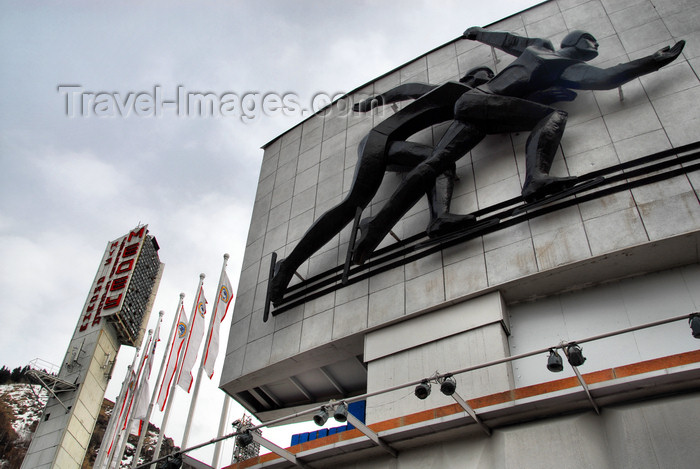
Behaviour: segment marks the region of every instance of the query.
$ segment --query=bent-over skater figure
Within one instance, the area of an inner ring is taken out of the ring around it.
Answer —
[[[522,193],[526,201],[536,200],[574,185],[575,178],[557,178],[549,176],[549,172],[567,120],[567,112],[531,101],[528,97],[547,89],[575,89],[592,90],[613,89],[635,78],[655,71],[676,59],[686,43],[681,40],[672,47],[666,47],[649,56],[605,69],[585,64],[598,55],[598,43],[591,34],[583,31],[573,31],[565,36],[558,51],[547,39],[521,37],[505,32],[488,31],[477,26],[465,30],[464,38],[485,43],[517,57],[514,61],[488,82],[466,92],[457,99],[454,110],[454,120],[435,148],[431,156],[420,163],[413,169],[376,216],[362,221],[360,237],[354,249],[353,260],[355,264],[363,264],[390,230],[419,199],[432,184],[437,176],[445,171],[489,134],[526,131],[531,132],[526,144],[526,175]]]
[[[270,298],[274,305],[279,303],[294,273],[304,261],[330,240],[352,221],[358,207],[364,209],[370,202],[379,189],[386,171],[401,172],[410,171],[433,154],[433,147],[405,140],[410,136],[433,125],[452,120],[455,102],[465,92],[493,78],[493,73],[488,67],[478,67],[471,70],[457,83],[452,82],[444,85],[434,85],[419,83],[406,83],[354,105],[353,111],[366,112],[377,106],[412,99],[417,99],[373,128],[358,146],[358,159],[351,188],[341,203],[329,210],[314,222],[288,256],[276,264],[270,288]],[[449,210],[456,172],[454,163],[434,177],[423,192],[428,196],[431,218],[427,231],[431,234],[462,228],[474,220],[472,215],[453,215]]]

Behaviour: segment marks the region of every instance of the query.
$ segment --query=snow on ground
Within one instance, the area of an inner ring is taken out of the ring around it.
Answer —
[[[15,419],[12,425],[16,433],[24,440],[31,437],[31,426],[40,419],[44,407],[48,399],[48,392],[39,385],[19,384],[6,384],[0,386],[0,401],[5,402],[15,415]]]

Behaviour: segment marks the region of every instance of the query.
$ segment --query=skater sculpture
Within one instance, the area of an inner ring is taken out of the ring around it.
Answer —
[[[279,303],[294,271],[302,262],[349,223],[357,207],[364,208],[376,192],[387,165],[394,163],[393,155],[409,155],[403,164],[408,174],[378,214],[362,221],[360,238],[353,248],[353,263],[363,264],[391,229],[425,193],[432,194],[431,221],[427,231],[438,234],[461,229],[474,221],[474,216],[449,214],[449,190],[443,191],[439,209],[434,209],[439,198],[433,191],[441,175],[447,175],[447,188],[451,187],[456,162],[489,134],[527,131],[531,132],[526,143],[526,174],[521,196],[528,201],[538,200],[574,185],[577,178],[558,178],[550,176],[549,172],[567,120],[567,113],[547,105],[557,101],[570,101],[576,97],[575,89],[592,90],[613,89],[635,78],[655,71],[674,60],[680,55],[685,43],[681,40],[672,47],[666,47],[649,56],[605,69],[598,68],[585,63],[598,55],[598,44],[592,34],[575,30],[565,36],[558,51],[547,39],[521,37],[505,32],[489,31],[475,26],[465,31],[464,38],[485,43],[517,57],[495,77],[476,79],[472,77],[471,86],[466,87],[451,83],[435,88],[371,131],[361,147],[352,193],[358,194],[339,215],[338,206],[325,214],[314,224],[288,257],[279,263],[271,280],[270,291],[273,303]],[[436,123],[452,119],[451,124],[435,147],[430,149],[403,141],[413,133]],[[357,104],[355,110],[364,111],[376,104],[392,102],[381,96]],[[325,236],[319,236],[320,223],[327,215],[336,221],[324,221],[334,229]],[[366,165],[363,155],[382,155],[380,163]]]
[[[358,208],[364,209],[378,191],[386,171],[408,172],[432,155],[433,147],[404,140],[419,131],[454,118],[453,110],[456,100],[465,92],[487,82],[495,75],[487,67],[478,67],[468,72],[458,83],[448,83],[441,86],[418,83],[407,83],[354,105],[353,111],[366,112],[377,106],[412,99],[416,100],[372,129],[358,146],[358,160],[351,189],[341,203],[328,211],[315,221],[289,255],[277,263],[270,288],[270,298],[273,303],[279,302],[296,269],[317,250],[342,230],[353,218]],[[468,225],[475,217],[468,215],[452,215],[449,211],[456,172],[454,163],[443,171],[423,193],[427,195],[430,208],[431,219],[427,231],[434,234]]]

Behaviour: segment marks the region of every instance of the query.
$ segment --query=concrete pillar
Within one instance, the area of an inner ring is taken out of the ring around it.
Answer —
[[[364,357],[368,367],[367,393],[373,392],[409,382],[509,356],[508,336],[509,328],[505,305],[499,292],[494,292],[458,304],[450,305],[438,310],[366,334]],[[436,385],[428,399],[420,400],[413,395],[414,387],[403,389],[369,398],[367,404],[367,423],[372,423],[454,403],[452,398],[441,394]],[[508,363],[454,376],[457,382],[457,392],[465,399],[507,390],[513,387],[512,367]]]

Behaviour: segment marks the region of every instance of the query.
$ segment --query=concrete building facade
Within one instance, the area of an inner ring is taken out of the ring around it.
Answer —
[[[269,320],[263,322],[272,254],[284,259],[314,220],[342,200],[352,184],[359,142],[372,128],[400,108],[382,107],[367,113],[350,112],[351,104],[409,82],[441,83],[458,80],[466,71],[481,64],[500,72],[514,58],[479,42],[457,39],[379,77],[266,145],[220,386],[263,422],[298,413],[297,420],[311,419],[309,412],[332,400],[366,399],[366,425],[396,452],[375,444],[357,429],[290,448],[299,460],[314,467],[421,467],[429,463],[463,467],[552,467],[563,463],[575,467],[693,467],[700,454],[695,438],[699,426],[700,342],[692,337],[687,316],[700,310],[700,176],[694,144],[700,140],[700,7],[693,0],[551,0],[486,27],[559,42],[566,33],[577,28],[592,32],[600,44],[600,55],[591,63],[602,68],[640,58],[684,38],[688,42],[681,56],[667,67],[610,91],[580,91],[575,102],[556,104],[570,116],[551,174],[558,176],[581,175],[615,166],[616,189],[574,199],[559,207],[516,220],[500,229],[435,247],[423,235],[430,216],[425,198],[405,215],[379,247],[394,256],[364,270],[352,268],[346,285],[340,279],[352,231],[349,225],[303,264],[289,287],[297,298],[270,310]],[[521,194],[527,133],[491,135],[458,162],[452,212],[477,214]],[[560,347],[578,341],[587,360],[578,370],[564,362],[564,371],[555,375],[547,370],[547,349]],[[413,396],[413,383],[455,371],[456,390],[477,418],[452,397],[440,394],[438,382],[424,401]],[[362,216],[377,214],[403,176],[387,172],[381,188]],[[291,463],[273,454],[242,464],[246,467],[291,467]],[[446,128],[444,123],[412,136],[413,141],[434,145]],[[672,149],[654,161],[667,163],[663,168],[637,164],[640,158]]]

